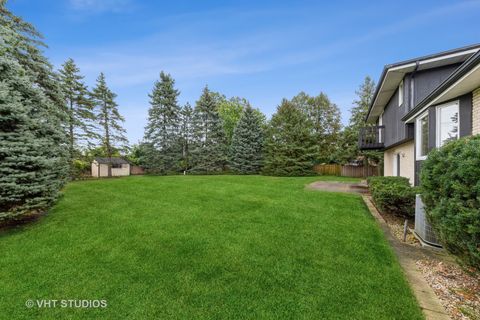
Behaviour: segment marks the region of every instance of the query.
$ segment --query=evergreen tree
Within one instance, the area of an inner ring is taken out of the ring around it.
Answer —
[[[359,150],[358,139],[360,132],[360,128],[367,126],[365,120],[370,104],[371,106],[375,88],[375,82],[368,76],[367,76],[356,92],[358,98],[353,103],[349,124],[341,134],[339,141],[339,147],[335,157],[344,163],[355,159],[360,156],[364,157],[365,163],[370,159],[377,162],[381,161],[383,154],[377,151],[363,151]]]
[[[154,161],[148,165],[150,171],[164,174],[170,171],[174,171],[178,170],[182,155],[180,135],[181,110],[177,102],[179,91],[174,88],[174,81],[172,77],[162,71],[160,74],[160,81],[156,81],[152,92],[149,96],[151,106],[149,110],[148,124],[145,129],[145,142],[150,143],[153,148],[148,149],[154,153],[147,158]]]
[[[66,104],[67,124],[67,132],[70,154],[73,158],[76,150],[83,146],[92,147],[94,139],[98,139],[98,135],[95,131],[95,120],[94,107],[89,95],[87,88],[83,81],[83,76],[80,75],[80,71],[73,59],[69,59],[62,65],[62,69],[59,71],[61,84]]]
[[[15,15],[6,8],[6,0],[0,0],[0,25],[5,28],[10,30],[16,35],[13,37],[8,37],[4,38],[5,44],[9,46],[11,55],[22,67],[31,79],[32,82],[37,86],[56,108],[51,111],[53,116],[59,117],[63,121],[65,121],[64,102],[58,76],[54,71],[52,66],[48,60],[43,54],[42,49],[47,47],[43,40],[43,36],[38,32],[34,26]]]
[[[59,104],[61,96],[57,90],[58,86],[54,81],[54,74],[48,62],[36,46],[35,42],[39,35],[33,27],[8,11],[5,6],[5,1],[0,1],[0,220],[18,218],[26,214],[34,214],[45,210],[57,197],[60,189],[66,181],[67,171],[67,151],[65,147],[66,139],[62,126],[63,115]]]
[[[249,106],[247,106],[239,120],[233,135],[231,147],[231,158],[230,165],[234,172],[245,174],[257,174],[261,171],[262,165],[262,153],[264,138],[262,123],[254,109]]]
[[[218,108],[218,112],[223,123],[224,130],[226,135],[228,147],[231,145],[234,132],[236,126],[245,109],[251,105],[248,100],[244,98],[238,97],[232,97],[227,100],[226,96],[217,92],[212,92],[214,99],[217,103]],[[265,115],[261,111],[257,109],[253,109],[256,116],[259,118],[263,126],[266,121]]]
[[[285,176],[299,176],[311,174],[317,149],[311,127],[311,123],[305,114],[290,101],[284,99],[273,116],[269,124],[266,136],[265,144],[264,167],[264,173],[268,175]]]
[[[206,86],[200,98],[196,103],[193,119],[194,127],[194,140],[195,146],[191,154],[192,170],[197,172],[208,173],[221,172],[226,164],[227,158],[227,147],[225,134],[222,121],[217,110],[217,104],[211,92],[210,92]]]
[[[104,74],[100,73],[99,77],[97,78],[96,85],[91,94],[91,97],[96,108],[96,120],[101,128],[103,129],[100,134],[102,147],[106,150],[106,155],[108,158],[112,158],[116,149],[124,150],[128,149],[128,141],[125,135],[126,130],[122,127],[122,123],[126,120],[119,114],[117,102],[115,102],[116,94],[109,89],[106,83]],[[111,164],[109,164],[108,171],[108,176],[111,176]]]
[[[193,110],[189,103],[185,103],[187,104],[182,108],[181,113],[181,128],[182,150],[182,158],[181,167],[185,174],[190,168],[190,150],[192,146],[192,142],[194,138],[193,115]]]

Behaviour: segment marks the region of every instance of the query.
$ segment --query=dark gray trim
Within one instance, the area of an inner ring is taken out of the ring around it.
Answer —
[[[459,98],[459,110],[460,130],[459,134],[461,138],[462,137],[468,136],[472,134],[472,114],[473,110],[472,101],[472,93],[469,93],[460,97]]]
[[[473,55],[469,58],[455,71],[444,81],[434,90],[428,95],[401,119],[405,121],[419,111],[436,98],[447,89],[476,66],[480,63],[480,51],[479,51]]]
[[[423,56],[403,61],[391,64],[385,65],[382,71],[380,78],[378,82],[371,102],[366,116],[365,121],[367,120],[370,114],[372,108],[381,86],[387,73],[388,69],[408,64],[413,63],[418,61],[441,57],[441,56],[453,54],[463,51],[465,51],[473,49],[480,48],[480,44],[475,44],[466,46],[433,54]]]

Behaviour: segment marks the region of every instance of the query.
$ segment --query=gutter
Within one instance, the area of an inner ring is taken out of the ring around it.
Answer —
[[[432,59],[441,57],[447,55],[453,54],[474,49],[480,49],[480,44],[479,43],[450,50],[444,51],[434,54],[427,55],[391,64],[385,65],[374,93],[373,98],[364,121],[367,121],[373,107],[375,101],[385,78],[387,71],[390,69],[413,63],[419,63],[420,61]],[[415,67],[417,70],[418,66]],[[469,59],[465,60],[468,61]]]
[[[420,112],[430,103],[442,93],[454,84],[470,71],[472,67],[476,66],[480,61],[480,50],[469,58],[455,71],[446,79],[435,89],[420,102],[401,119],[403,121],[407,121],[416,114]]]

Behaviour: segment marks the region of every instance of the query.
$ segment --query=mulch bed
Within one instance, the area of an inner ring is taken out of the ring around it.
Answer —
[[[417,267],[421,270],[425,278],[441,301],[443,305],[451,317],[456,320],[460,320],[469,319],[476,320],[480,319],[480,274],[474,272],[474,270],[463,269],[459,266],[455,264],[442,261],[435,259],[423,259],[416,262]]]
[[[421,271],[424,277],[440,300],[445,309],[452,319],[459,320],[480,320],[480,273],[472,269],[466,269],[447,259],[426,257],[416,261],[416,265]],[[404,222],[406,218],[379,211],[389,227],[392,233],[398,240],[403,242]],[[408,232],[405,244],[421,247],[420,243],[411,232]],[[414,229],[414,220],[409,218],[408,225],[410,229]]]
[[[403,242],[404,228],[405,217],[398,216],[390,213],[385,213],[380,210],[378,210],[381,215],[384,219],[391,231],[394,236],[399,240]],[[407,235],[405,243],[416,246],[420,246],[420,243],[411,232],[407,231]],[[414,227],[414,219],[408,219],[408,228],[413,229]]]

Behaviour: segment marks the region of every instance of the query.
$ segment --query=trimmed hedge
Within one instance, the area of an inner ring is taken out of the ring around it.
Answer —
[[[474,136],[460,139],[448,143],[441,148],[431,151],[422,166],[421,175],[422,198],[426,209],[427,217],[437,234],[440,241],[445,248],[465,262],[480,269],[480,136]]]
[[[415,212],[415,202],[416,188],[410,186],[409,180],[404,177],[371,177],[367,179],[372,197],[375,203],[381,210],[398,215],[409,217],[413,217]]]

